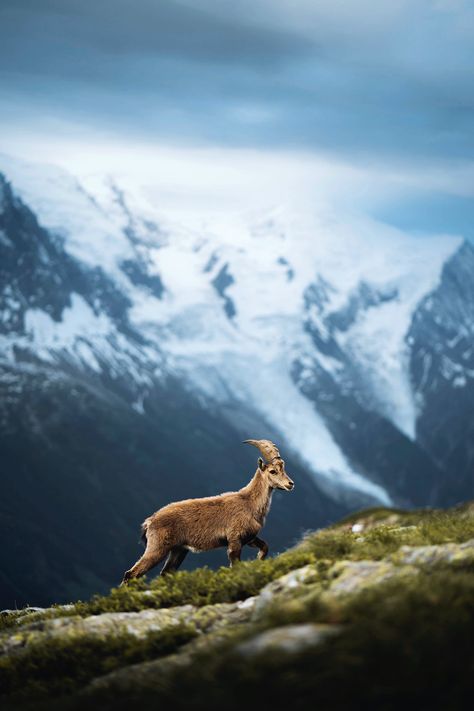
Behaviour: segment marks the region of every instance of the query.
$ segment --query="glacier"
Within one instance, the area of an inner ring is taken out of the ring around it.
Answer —
[[[81,368],[99,374],[106,363],[136,382],[133,405],[137,413],[143,412],[143,399],[154,378],[179,377],[189,390],[229,419],[250,417],[261,422],[261,436],[270,431],[299,457],[321,488],[337,499],[359,494],[364,500],[390,504],[393,499],[382,484],[367,477],[344,453],[315,402],[307,397],[292,374],[295,361],[306,364],[299,378],[314,378],[314,363],[344,389],[354,389],[357,400],[387,420],[406,437],[415,440],[418,405],[409,371],[410,347],[407,338],[416,308],[437,286],[444,266],[461,245],[460,237],[451,235],[415,236],[366,217],[340,214],[332,208],[280,205],[257,214],[255,210],[223,215],[221,210],[207,216],[205,226],[190,226],[148,201],[142,187],[128,185],[125,191],[112,176],[75,177],[56,167],[28,163],[0,155],[0,167],[18,197],[34,211],[42,227],[62,240],[68,255],[91,268],[103,270],[129,302],[128,315],[131,328],[143,338],[143,343],[131,340],[115,320],[75,292],[58,322],[40,308],[29,308],[25,315],[25,335],[2,336],[0,357],[12,359],[11,337],[42,359],[49,362],[66,353]],[[316,284],[324,284],[324,298],[305,312],[308,291]],[[318,349],[306,326],[309,320],[323,341],[332,342],[332,352]],[[147,285],[155,277],[163,288],[153,291]],[[133,273],[125,265],[138,265]]]

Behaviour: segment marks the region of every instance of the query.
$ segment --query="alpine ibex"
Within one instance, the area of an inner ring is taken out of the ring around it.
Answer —
[[[276,446],[268,440],[244,440],[258,448],[266,461],[259,457],[257,470],[249,483],[238,491],[204,498],[186,500],[172,503],[162,508],[146,519],[142,525],[143,539],[147,546],[142,557],[124,575],[122,584],[126,584],[130,579],[142,576],[168,556],[160,574],[178,570],[189,551],[200,552],[226,546],[230,567],[240,560],[242,546],[247,545],[260,549],[256,557],[263,560],[268,552],[268,545],[257,536],[264,523],[270,507],[273,491],[279,489],[290,491],[294,488],[294,483],[285,472],[285,464]]]

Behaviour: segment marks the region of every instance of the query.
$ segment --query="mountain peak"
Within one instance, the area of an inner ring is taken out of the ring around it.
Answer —
[[[364,454],[355,458],[344,450],[353,425],[349,421],[342,435],[340,422],[351,412],[370,412],[372,418],[402,438],[409,438],[415,447],[419,410],[410,369],[411,347],[407,335],[420,305],[439,285],[446,267],[462,247],[459,239],[442,235],[418,239],[368,219],[350,220],[325,211],[296,210],[287,204],[247,215],[211,216],[206,229],[179,225],[149,203],[137,188],[125,190],[114,177],[90,177],[84,184],[60,170],[8,160],[5,171],[15,190],[37,219],[37,232],[30,235],[30,247],[41,239],[55,255],[47,268],[38,251],[31,269],[37,272],[41,263],[50,285],[58,290],[61,269],[66,270],[61,304],[51,296],[27,303],[24,310],[25,337],[28,350],[48,362],[71,358],[84,371],[93,370],[109,385],[132,373],[132,403],[143,402],[158,382],[172,372],[212,408],[222,411],[231,423],[248,411],[265,422],[282,440],[292,444],[320,484],[332,497],[363,496],[387,502],[392,498]],[[326,405],[338,402],[338,414]],[[153,362],[168,363],[157,370]]]

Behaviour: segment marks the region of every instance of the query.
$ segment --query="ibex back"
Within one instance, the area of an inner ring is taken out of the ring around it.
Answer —
[[[146,549],[143,555],[124,575],[122,584],[126,584],[130,579],[142,576],[167,557],[160,574],[177,570],[189,551],[197,552],[206,551],[220,547],[226,547],[230,566],[240,560],[242,546],[248,545],[259,549],[257,557],[263,560],[268,552],[268,545],[257,536],[264,523],[270,507],[273,490],[278,489],[290,491],[294,488],[294,483],[285,472],[285,464],[276,446],[268,440],[245,440],[258,448],[265,459],[259,458],[256,472],[250,482],[239,491],[198,499],[190,499],[169,504],[156,512],[145,520],[142,526],[143,537],[146,543]]]

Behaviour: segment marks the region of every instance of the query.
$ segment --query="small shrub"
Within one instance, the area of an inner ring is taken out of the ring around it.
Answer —
[[[314,561],[315,557],[310,551],[296,550],[262,561],[244,562],[233,568],[221,568],[215,572],[206,567],[155,578],[148,586],[144,580],[134,581],[127,587],[114,588],[108,596],[95,596],[88,602],[75,604],[74,614],[86,615],[117,611],[138,611],[142,609],[169,607],[187,604],[199,606],[224,602],[236,602],[257,594],[267,583],[291,570],[301,567]]]
[[[357,534],[343,528],[333,527],[307,536],[300,545],[301,549],[312,552],[316,559],[325,558],[331,560],[347,559],[358,560],[367,559],[378,560],[393,553],[403,545],[418,546],[431,545],[449,542],[463,542],[474,538],[474,515],[468,513],[464,514],[456,509],[446,511],[428,510],[406,512],[400,515],[400,521],[395,525],[380,524],[375,527]],[[382,509],[376,509],[382,520]]]

